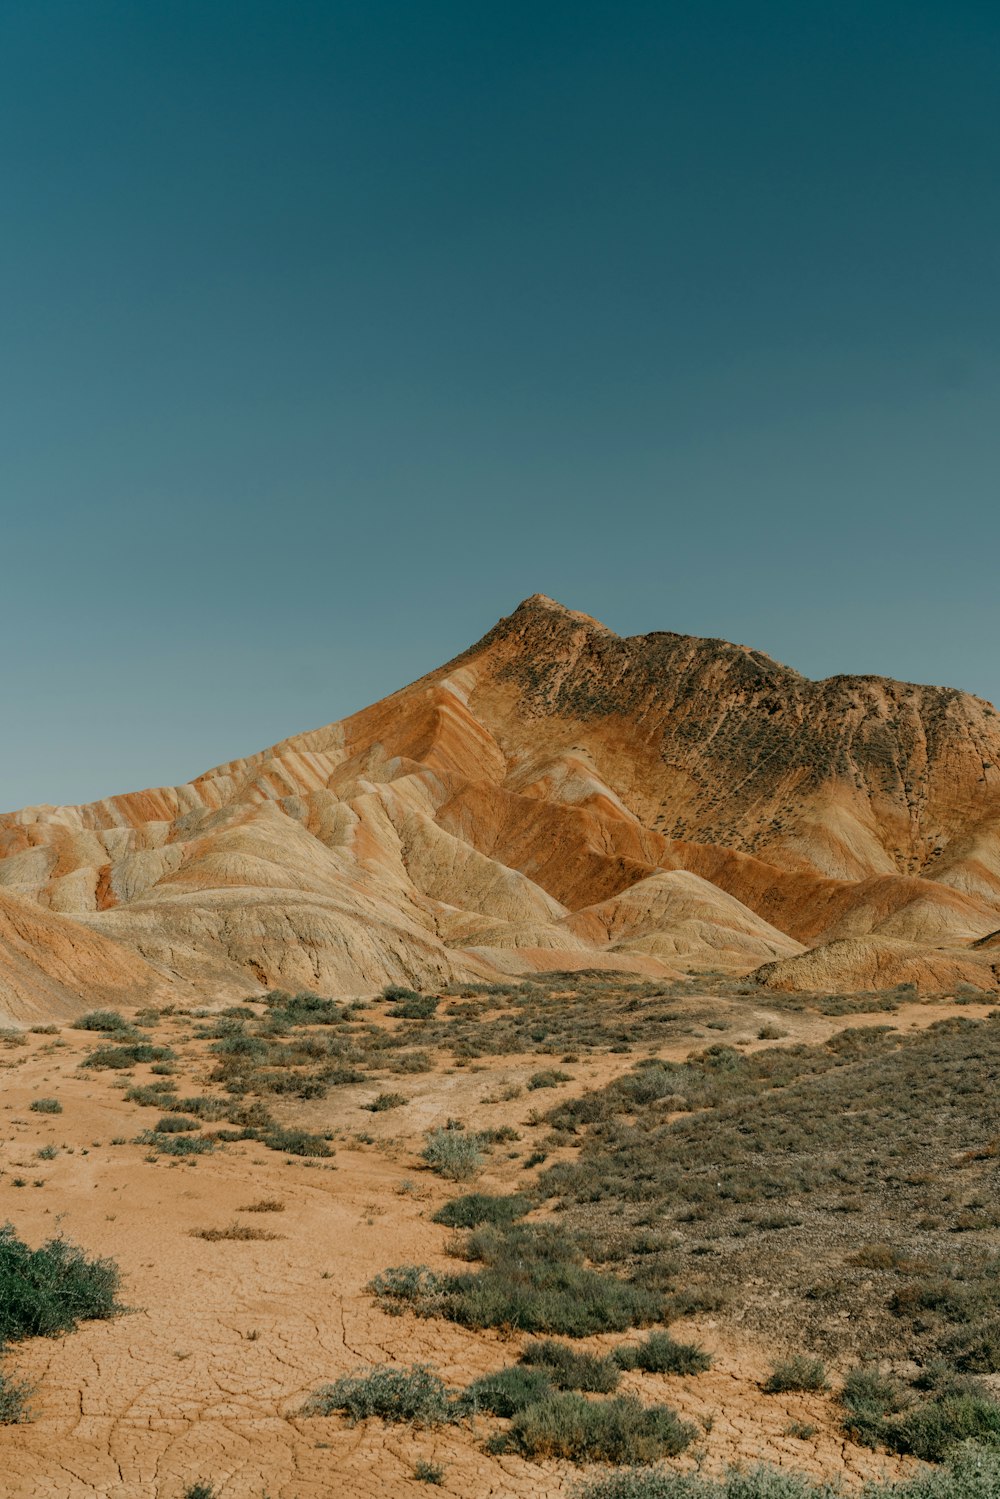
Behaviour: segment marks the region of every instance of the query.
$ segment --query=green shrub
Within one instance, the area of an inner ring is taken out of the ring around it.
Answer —
[[[872,1490],[870,1495],[866,1493],[865,1499],[1000,1499],[1000,1451],[968,1444],[956,1449],[946,1466],[937,1471],[923,1472],[898,1484]]]
[[[882,1441],[894,1451],[916,1457],[928,1462],[940,1462],[958,1445],[965,1441],[996,1445],[1000,1444],[1000,1406],[985,1393],[965,1393],[955,1390],[884,1421],[880,1434]]]
[[[194,1034],[200,1039],[221,1039],[233,1036],[242,1036],[246,1034],[246,1028],[242,1021],[229,1015],[227,1011],[222,1014],[211,1019],[208,1023],[197,1028]]]
[[[178,1134],[162,1133],[152,1130],[145,1130],[137,1137],[135,1143],[147,1145],[158,1153],[178,1157],[185,1157],[206,1154],[214,1150],[214,1144],[212,1139],[202,1135],[194,1136],[184,1133]]]
[[[562,1083],[572,1081],[572,1075],[558,1069],[544,1069],[533,1074],[527,1081],[528,1090],[536,1090],[555,1087]]]
[[[493,1451],[514,1451],[531,1458],[557,1458],[576,1462],[651,1463],[662,1457],[676,1456],[688,1446],[695,1434],[695,1428],[682,1422],[671,1408],[664,1406],[645,1407],[634,1397],[618,1396],[605,1400],[589,1401],[576,1393],[559,1392],[529,1406],[514,1416],[509,1431],[490,1445]]]
[[[564,1260],[521,1258],[500,1257],[479,1272],[445,1277],[440,1307],[444,1316],[472,1328],[509,1327],[527,1332],[582,1337],[608,1331],[619,1331],[659,1319],[664,1305],[660,1296],[613,1277]]]
[[[375,1113],[387,1111],[403,1106],[409,1102],[408,1097],[397,1092],[380,1092],[371,1102],[363,1106],[369,1111]]]
[[[414,1465],[413,1476],[415,1480],[433,1485],[442,1485],[446,1471],[443,1466],[424,1460],[420,1460]]]
[[[276,1125],[256,1135],[268,1148],[298,1157],[327,1158],[334,1156],[334,1150],[323,1136],[298,1129],[291,1129]]]
[[[411,1422],[426,1425],[440,1424],[452,1420],[454,1415],[447,1388],[438,1375],[427,1366],[417,1364],[404,1369],[380,1365],[363,1374],[344,1376],[316,1391],[303,1409],[303,1415],[328,1415],[341,1411],[356,1421],[374,1417],[390,1422]]]
[[[810,1358],[804,1355],[797,1355],[775,1366],[762,1388],[766,1394],[773,1394],[791,1392],[818,1392],[828,1388],[825,1366],[821,1360]]]
[[[493,1195],[481,1193],[471,1193],[445,1203],[432,1217],[432,1221],[451,1228],[472,1229],[484,1224],[507,1227],[530,1210],[530,1200],[522,1194],[505,1195]]]
[[[366,1288],[383,1304],[385,1310],[398,1310],[407,1305],[428,1315],[432,1314],[429,1309],[440,1295],[443,1278],[423,1265],[407,1265],[388,1268],[376,1275]]]
[[[489,1146],[497,1144],[519,1141],[522,1137],[518,1131],[510,1126],[500,1126],[477,1131],[477,1138],[483,1146]]]
[[[699,1347],[674,1340],[668,1332],[654,1331],[642,1342],[632,1345],[623,1345],[615,1349],[612,1356],[619,1368],[629,1370],[637,1369],[650,1373],[689,1375],[704,1372],[711,1364],[711,1357]]]
[[[396,1004],[393,1012],[395,1016],[406,1019],[423,1021],[432,1018],[439,1004],[438,999],[426,996],[422,996],[415,999],[406,1000]]]
[[[474,1413],[480,1411],[502,1417],[509,1418],[552,1393],[553,1386],[546,1370],[513,1366],[480,1377],[468,1387],[461,1398],[461,1409]]]
[[[1000,1373],[1000,1320],[994,1316],[978,1320],[970,1325],[959,1328],[940,1340],[941,1353],[958,1370],[969,1373]]]
[[[234,1058],[259,1059],[265,1057],[270,1049],[268,1043],[263,1039],[238,1031],[232,1034],[226,1035],[214,1042],[210,1049],[212,1053],[225,1057]]]
[[[661,1320],[667,1305],[663,1294],[587,1268],[564,1237],[543,1226],[519,1225],[503,1234],[487,1227],[473,1232],[466,1244],[466,1254],[484,1263],[481,1270],[440,1276],[420,1267],[398,1267],[375,1278],[370,1287],[384,1302],[403,1303],[423,1316],[440,1316],[472,1328],[505,1327],[531,1333],[583,1337],[602,1332],[623,1330]]]
[[[27,1384],[17,1381],[0,1370],[0,1424],[5,1425],[13,1424],[30,1419],[30,1408],[29,1403],[33,1388]]]
[[[182,1133],[196,1130],[200,1128],[199,1122],[195,1119],[184,1115],[170,1113],[160,1118],[155,1127],[155,1131],[161,1133]]]
[[[882,1439],[882,1431],[887,1417],[899,1411],[906,1402],[907,1395],[898,1381],[872,1368],[856,1367],[847,1372],[840,1398],[848,1412],[844,1422],[845,1429],[853,1439],[865,1445],[875,1447]]]
[[[60,1114],[64,1111],[61,1102],[55,1098],[44,1097],[35,1099],[29,1104],[29,1109],[33,1112],[43,1114]]]
[[[289,1026],[304,1025],[339,1025],[344,1019],[343,1008],[336,1001],[307,992],[291,995],[275,992],[266,996],[265,1002],[270,1006],[269,1018]]]
[[[86,1013],[73,1022],[74,1029],[107,1033],[122,1032],[131,1032],[134,1028],[119,1012],[112,1010],[97,1010]]]
[[[847,1409],[844,1427],[855,1440],[870,1446],[885,1445],[893,1451],[917,1457],[929,1462],[941,1462],[957,1445],[970,1440],[986,1444],[1000,1444],[1000,1408],[987,1388],[976,1380],[939,1365],[927,1367],[914,1385],[923,1395],[923,1399],[902,1387],[898,1382],[868,1369],[854,1369],[848,1373],[840,1398]]]
[[[633,1468],[585,1482],[573,1491],[573,1499],[843,1499],[842,1488],[765,1466],[756,1466],[748,1470],[733,1470],[720,1482],[689,1474]]]
[[[124,1096],[126,1101],[138,1103],[143,1106],[150,1106],[162,1108],[171,1106],[171,1096],[176,1092],[176,1085],[172,1082],[157,1082],[130,1086],[126,1090]]]
[[[465,1180],[477,1174],[486,1162],[476,1136],[460,1130],[439,1128],[428,1132],[422,1158],[430,1168],[447,1179],[458,1181]]]
[[[141,1063],[173,1060],[176,1054],[171,1048],[144,1042],[116,1044],[109,1044],[98,1048],[87,1056],[80,1065],[87,1068],[120,1070],[127,1069]]]
[[[0,1345],[35,1336],[53,1336],[73,1330],[81,1320],[107,1319],[123,1311],[116,1298],[119,1285],[118,1267],[109,1259],[88,1259],[82,1249],[63,1239],[51,1239],[34,1251],[16,1237],[12,1224],[0,1228]]]
[[[219,1499],[218,1492],[212,1484],[202,1481],[197,1481],[186,1488],[183,1493],[182,1499]]]
[[[392,1052],[385,1060],[385,1064],[388,1070],[398,1075],[409,1075],[426,1073],[431,1071],[433,1067],[433,1062],[430,1054],[425,1050]]]
[[[184,1098],[161,1098],[158,1106],[166,1108],[173,1113],[190,1116],[195,1119],[206,1122],[214,1122],[224,1119],[231,1119],[233,1112],[232,1104],[228,1101],[205,1095],[196,1095]]]
[[[275,1122],[267,1107],[258,1099],[249,1103],[241,1102],[228,1102],[224,1116],[230,1124],[249,1130],[258,1130],[271,1128]],[[199,1109],[190,1106],[190,1101],[185,1101],[185,1105],[191,1113],[199,1117]]]
[[[404,986],[396,985],[386,985],[382,991],[382,999],[392,1002],[423,999],[420,992]]]
[[[611,1359],[576,1350],[551,1338],[529,1343],[521,1355],[521,1363],[543,1369],[557,1389],[582,1391],[594,1393],[610,1393],[616,1389],[620,1378],[619,1369]]]
[[[556,1263],[561,1262],[580,1266],[583,1262],[582,1249],[576,1237],[554,1222],[531,1224],[518,1222],[506,1227],[498,1228],[491,1224],[484,1224],[469,1232],[460,1243],[461,1257],[489,1265],[512,1261]]]
[[[688,1474],[646,1469],[628,1469],[584,1482],[573,1490],[572,1499],[844,1499],[841,1487],[765,1466],[732,1471],[719,1481]],[[859,1499],[1000,1499],[1000,1452],[970,1445],[957,1451],[948,1465],[936,1471],[924,1471],[898,1483],[867,1485]]]

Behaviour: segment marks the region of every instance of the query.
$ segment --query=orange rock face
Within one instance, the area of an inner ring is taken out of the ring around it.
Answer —
[[[875,988],[906,982],[938,990],[962,983],[996,989],[1000,962],[1000,719],[988,703],[957,691],[856,676],[812,682],[747,647],[667,633],[623,639],[596,622],[536,595],[454,661],[353,717],[220,767],[185,785],[127,794],[82,807],[37,807],[0,817],[0,1006],[10,1019],[33,1018],[115,996],[178,989],[203,998],[275,986],[363,992],[391,980],[426,984],[544,968],[603,966],[665,976],[706,968],[748,974],[781,988]]]

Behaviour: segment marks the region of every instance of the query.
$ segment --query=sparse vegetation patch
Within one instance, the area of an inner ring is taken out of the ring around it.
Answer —
[[[695,1428],[681,1421],[669,1406],[644,1407],[634,1396],[619,1396],[591,1401],[576,1393],[560,1392],[532,1404],[514,1415],[509,1429],[490,1444],[495,1452],[513,1451],[532,1458],[553,1458],[576,1462],[651,1463],[665,1457],[677,1456],[695,1437]]]
[[[322,1416],[342,1412],[355,1421],[376,1417],[389,1422],[402,1422],[431,1426],[454,1420],[455,1413],[447,1387],[434,1370],[425,1365],[416,1364],[405,1369],[379,1365],[366,1372],[342,1377],[316,1391],[303,1408],[303,1415]]]

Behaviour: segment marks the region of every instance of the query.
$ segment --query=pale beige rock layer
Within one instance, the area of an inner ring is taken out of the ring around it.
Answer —
[[[212,770],[189,784],[130,793],[80,807],[35,807],[0,817],[0,1010],[16,1021],[175,986],[209,998],[279,985],[355,993],[392,981],[426,984],[542,968],[617,967],[664,977],[699,968],[760,975],[783,988],[863,988],[910,982],[928,988],[998,987],[1000,911],[1000,720],[988,703],[960,692],[863,676],[810,681],[746,647],[666,633],[623,639],[587,617],[536,595],[454,661],[353,717]]]

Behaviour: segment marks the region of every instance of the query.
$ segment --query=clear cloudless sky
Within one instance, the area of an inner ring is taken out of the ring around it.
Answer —
[[[992,0],[685,0],[5,0],[0,9],[0,485],[2,564],[0,807],[80,800],[188,776],[369,703],[462,650],[527,595],[542,590],[627,634],[667,628],[749,642],[812,676],[861,670],[950,684],[1000,699],[998,568],[1000,561],[1000,7]]]

